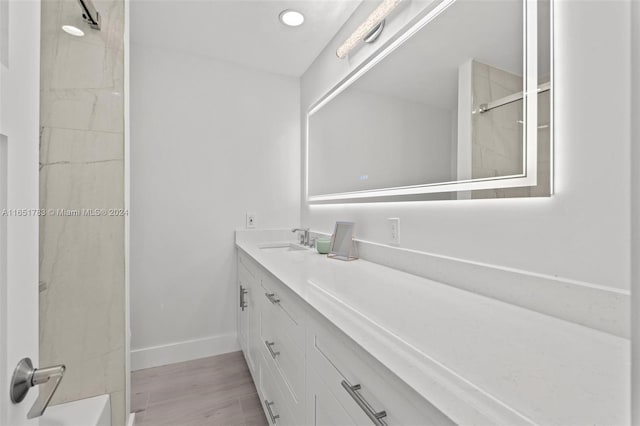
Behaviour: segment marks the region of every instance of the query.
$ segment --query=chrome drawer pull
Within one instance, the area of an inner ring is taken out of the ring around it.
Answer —
[[[274,423],[275,424],[277,419],[280,418],[279,414],[276,414],[274,415],[272,410],[270,406],[274,404],[274,402],[270,402],[266,399],[265,398],[264,402],[268,411],[268,413],[271,419],[272,423]]]
[[[357,384],[352,386],[344,379],[341,383],[342,386],[352,398],[371,420],[375,426],[386,426],[387,424],[381,419],[387,416],[386,411],[382,411],[376,412],[370,404],[362,397],[358,391],[361,389],[361,385]]]
[[[241,284],[240,287],[240,307],[243,312],[248,306],[247,302],[245,301],[245,297],[244,297],[248,292],[247,288],[246,290]]]
[[[277,358],[275,357],[281,354],[280,353],[279,351],[274,351],[272,347],[275,345],[275,342],[270,342],[267,340],[265,340],[265,344],[267,347],[273,359]]]
[[[265,293],[265,295],[272,304],[277,304],[281,301],[280,300],[275,294],[276,293]]]

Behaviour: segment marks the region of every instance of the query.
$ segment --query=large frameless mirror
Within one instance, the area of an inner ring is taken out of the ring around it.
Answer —
[[[519,0],[446,0],[433,2],[418,22],[382,47],[376,55],[355,70],[314,105],[307,114],[307,197],[309,202],[339,202],[378,199],[400,200],[453,199],[548,196],[552,193],[551,69],[551,1]]]

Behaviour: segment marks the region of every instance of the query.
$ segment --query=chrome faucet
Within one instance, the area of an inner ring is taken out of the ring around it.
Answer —
[[[303,233],[299,235],[303,238],[299,238],[300,243],[306,246],[309,246],[309,238],[310,232],[309,228],[295,228],[291,230],[293,231],[291,232],[301,232]]]

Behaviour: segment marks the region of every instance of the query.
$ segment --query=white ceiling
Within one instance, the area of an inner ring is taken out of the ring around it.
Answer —
[[[317,56],[363,0],[157,0],[134,0],[131,4],[131,41],[138,44],[178,50],[223,60],[271,72],[293,76],[301,76]],[[303,26],[293,28],[282,25],[278,18],[281,11],[287,9],[295,9],[306,15]]]

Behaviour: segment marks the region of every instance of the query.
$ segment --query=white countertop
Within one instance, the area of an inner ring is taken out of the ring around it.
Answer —
[[[311,250],[287,252],[259,249],[260,244],[289,237],[275,232],[237,232],[236,245],[269,271],[299,296],[458,424],[616,425],[630,425],[630,344],[628,340],[502,302],[363,260],[346,262],[330,259]]]

